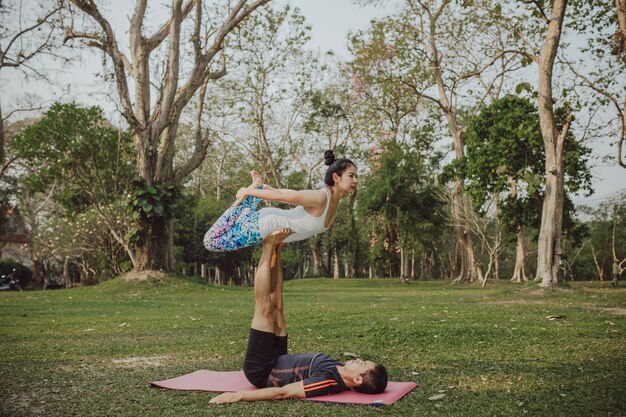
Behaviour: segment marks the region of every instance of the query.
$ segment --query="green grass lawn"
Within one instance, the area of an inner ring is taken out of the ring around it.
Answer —
[[[285,305],[291,352],[322,351],[342,360],[346,351],[386,364],[392,381],[416,381],[417,388],[393,406],[380,407],[322,404],[294,400],[216,405],[207,403],[215,394],[151,389],[147,381],[165,379],[200,369],[237,370],[241,367],[253,305],[252,288],[214,287],[192,280],[170,277],[164,282],[123,283],[117,279],[98,286],[44,292],[0,293],[0,348],[0,415],[7,416],[394,416],[626,416],[626,288],[613,289],[606,283],[576,283],[570,289],[546,291],[507,283],[492,284],[486,288],[435,281],[402,284],[395,280],[301,280],[285,282]],[[439,392],[446,394],[440,402],[427,400]],[[550,315],[566,315],[562,320],[547,320]]]

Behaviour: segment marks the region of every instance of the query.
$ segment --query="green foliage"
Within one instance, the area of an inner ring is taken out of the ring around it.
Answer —
[[[135,220],[145,219],[166,218],[171,218],[176,208],[176,204],[181,194],[180,185],[159,183],[147,185],[145,181],[141,180],[137,180],[133,182],[133,187],[129,194],[128,204],[133,214]]]
[[[568,13],[570,18],[569,26],[582,35],[586,35],[587,44],[581,49],[585,52],[590,52],[596,57],[607,63],[607,53],[611,55],[619,61],[622,60],[625,53],[618,32],[618,17],[616,11],[616,2],[612,0],[595,0],[592,2],[585,0],[575,0],[570,2],[568,9]]]
[[[333,118],[345,118],[346,115],[341,105],[329,98],[325,97],[321,91],[315,91],[310,99],[312,108],[310,113],[308,115],[306,120],[303,124],[304,133],[310,133],[312,132],[321,133],[321,126],[325,120]]]
[[[0,261],[0,277],[8,277],[12,275],[19,283],[22,288],[25,288],[29,283],[32,278],[32,272],[29,268],[22,264],[14,260],[10,259],[4,259]]]
[[[53,198],[69,212],[79,212],[96,203],[104,204],[115,199],[124,194],[133,175],[134,167],[130,135],[114,128],[106,121],[100,108],[96,106],[85,108],[73,103],[63,104],[55,102],[40,120],[20,133],[9,145],[21,163],[27,167],[27,174],[23,180],[36,192],[45,192],[54,186],[57,190]]]
[[[133,226],[129,229],[125,238],[131,245],[136,247],[141,244],[141,231],[148,229],[152,234],[152,226],[155,221],[172,218],[177,206],[181,193],[181,186],[177,184],[154,183],[149,185],[143,180],[137,179],[133,181],[133,186],[128,195],[127,204],[134,222]]]
[[[206,262],[208,253],[202,243],[203,236],[206,231],[210,227],[209,222],[211,218],[212,210],[207,210],[205,204],[199,205],[196,196],[184,191],[181,195],[179,205],[185,209],[177,210],[174,214],[174,243],[177,255],[177,264],[188,265],[192,265],[197,262]],[[207,198],[208,201],[215,201]]]
[[[41,213],[31,235],[31,247],[39,262],[63,263],[65,259],[70,259],[71,267],[80,271],[81,279],[96,282],[107,279],[121,272],[120,263],[129,260],[125,250],[118,240],[127,233],[127,220],[122,201],[128,190],[135,174],[134,151],[130,134],[116,129],[106,120],[100,107],[82,107],[74,103],[55,103],[38,121],[22,130],[9,145],[17,159],[23,174],[20,191],[30,196],[31,201],[42,195],[50,195],[55,205]]]
[[[586,220],[587,232],[584,237],[583,249],[574,256],[570,256],[568,260],[571,264],[574,279],[590,279],[611,280],[612,265],[616,257],[619,263],[626,258],[626,203],[620,199],[604,203],[596,208],[583,207],[582,211]]]
[[[441,191],[433,182],[426,169],[423,158],[414,147],[394,142],[385,142],[382,150],[372,161],[373,168],[360,187],[358,201],[359,217],[365,221],[371,231],[370,239],[373,243],[371,250],[372,260],[377,258],[389,262],[395,260],[397,247],[412,248],[432,248],[445,222],[443,203],[439,196]]]
[[[520,226],[539,226],[544,189],[545,163],[545,155],[537,108],[530,100],[514,96],[507,96],[480,110],[480,114],[471,120],[463,137],[466,147],[466,157],[459,161],[455,161],[444,169],[444,179],[448,180],[458,176],[466,178],[466,188],[477,210],[485,209],[485,203],[495,196],[500,195],[502,203],[499,207],[502,220],[510,233],[515,233]],[[565,182],[567,194],[591,189],[591,175],[588,164],[590,149],[576,140],[571,129],[565,143]],[[575,221],[573,216],[575,208],[567,196],[564,206],[564,232],[577,236],[576,241],[580,242],[585,233]],[[560,128],[565,118],[565,109],[557,109],[555,116]]]
[[[491,196],[509,190],[513,181],[520,188],[525,185],[529,197],[539,191],[537,178],[545,172],[543,143],[536,106],[528,100],[512,96],[507,96],[482,109],[479,115],[471,120],[463,137],[466,147],[466,156],[460,164],[463,168],[462,174],[468,181],[467,189],[476,207],[481,208]]]
[[[416,127],[425,122],[419,119],[428,107],[421,99],[420,92],[433,83],[433,76],[424,57],[421,34],[415,33],[408,17],[404,16],[373,21],[367,31],[357,33],[351,38],[350,51],[355,58],[348,63],[353,90],[353,97],[358,99],[356,107],[357,113],[356,123],[359,128],[371,141],[388,140],[401,140],[415,135]],[[437,115],[432,114],[421,119],[437,120]],[[404,24],[398,24],[399,19]]]

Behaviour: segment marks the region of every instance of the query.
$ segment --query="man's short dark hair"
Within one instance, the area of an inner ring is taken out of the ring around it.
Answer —
[[[378,394],[383,392],[386,388],[388,380],[388,377],[386,369],[383,365],[377,364],[373,370],[368,370],[363,376],[363,381],[361,385],[354,387],[355,391],[368,394]]]

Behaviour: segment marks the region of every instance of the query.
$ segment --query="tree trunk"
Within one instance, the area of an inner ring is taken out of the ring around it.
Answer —
[[[331,270],[332,264],[332,250],[333,249],[329,248],[326,253],[326,261],[324,265],[323,265],[325,272],[324,276],[329,277],[330,277]]]
[[[5,162],[6,157],[5,150],[5,141],[4,120],[2,114],[2,108],[0,104],[0,172],[2,172],[1,169],[3,166]],[[2,176],[0,173],[0,178]]]
[[[616,11],[618,19],[619,36],[617,36],[617,32],[614,36],[620,40],[622,53],[621,53],[625,66],[626,64],[626,0],[615,0],[616,7]],[[626,168],[626,161],[623,154],[624,143],[626,143],[626,99],[623,104],[623,108],[621,112],[621,126],[620,135],[617,142],[618,163],[621,167]]]
[[[499,250],[497,250],[495,254],[494,271],[494,278],[497,282],[500,278],[499,271]]]
[[[427,277],[429,280],[433,279],[433,271],[435,264],[435,260],[434,255],[435,254],[431,253],[427,255]]]
[[[548,26],[547,35],[539,61],[538,106],[541,130],[545,149],[546,188],[543,205],[541,225],[538,246],[537,279],[542,287],[551,287],[558,283],[558,273],[561,255],[561,239],[564,193],[564,157],[563,147],[571,119],[570,114],[560,134],[555,121],[553,107],[552,79],[553,67],[559,44],[566,6],[566,0],[555,0],[553,4],[552,17]]]
[[[63,270],[62,274],[64,286],[66,288],[68,288],[68,284],[70,284],[69,279],[69,268],[70,260],[69,256],[65,256],[64,261]]]
[[[600,282],[604,281],[604,267],[603,263],[599,263],[598,260],[598,255],[596,252],[594,247],[592,245],[592,254],[598,277]]]
[[[306,277],[309,271],[310,265],[310,257],[305,255],[303,268],[301,276],[302,278]]]
[[[459,273],[453,282],[473,282],[477,280],[482,280],[482,271],[479,270],[479,264],[475,257],[474,247],[471,232],[467,226],[464,213],[464,207],[468,204],[463,193],[463,184],[462,180],[457,180],[455,186],[453,197],[453,208],[452,212],[455,225],[455,228],[460,255],[460,268]],[[463,158],[463,152],[457,153],[457,158]],[[461,141],[459,148],[462,149],[462,144],[459,131],[459,141]]]
[[[405,252],[403,247],[401,247],[400,250],[400,271],[399,275],[401,280],[404,280],[405,278]]]
[[[310,248],[312,253],[313,263],[313,277],[322,277],[322,266],[323,264],[321,252],[321,241],[317,238],[311,238],[310,241]]]
[[[339,279],[340,275],[339,256],[338,251],[336,245],[333,249],[333,278],[335,279]]]
[[[452,104],[447,93],[452,97],[453,93],[446,91],[447,86],[443,74],[437,43],[437,21],[451,1],[444,1],[438,7],[436,11],[431,11],[430,6],[422,5],[423,10],[427,11],[430,20],[428,37],[431,56],[429,64],[436,83],[438,94],[437,102],[447,121],[448,127],[454,143],[455,158],[460,161],[464,156],[464,145],[462,135],[462,128],[458,122],[455,109]],[[453,205],[452,216],[454,221],[457,239],[461,253],[461,262],[460,271],[454,282],[473,282],[483,273],[477,270],[478,263],[476,262],[472,238],[463,213],[466,205],[463,190],[463,179],[456,179],[453,195]]]
[[[221,271],[217,265],[215,268],[215,282],[214,280],[215,285],[221,285],[222,281],[221,276]]]
[[[514,269],[512,279],[511,277],[511,282],[519,283],[523,281],[528,281],[525,272],[525,259],[524,238],[524,234],[523,227],[520,227],[517,233],[516,256]]]
[[[137,271],[151,270],[170,271],[174,270],[173,241],[173,223],[171,218],[157,218],[148,222],[139,229],[139,244],[136,249],[136,264],[134,269]]]

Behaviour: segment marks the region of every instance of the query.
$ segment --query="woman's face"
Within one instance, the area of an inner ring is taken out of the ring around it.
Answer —
[[[356,189],[358,181],[358,176],[356,166],[350,165],[346,169],[341,176],[334,174],[335,185],[339,187],[342,190],[348,193],[353,193]]]

